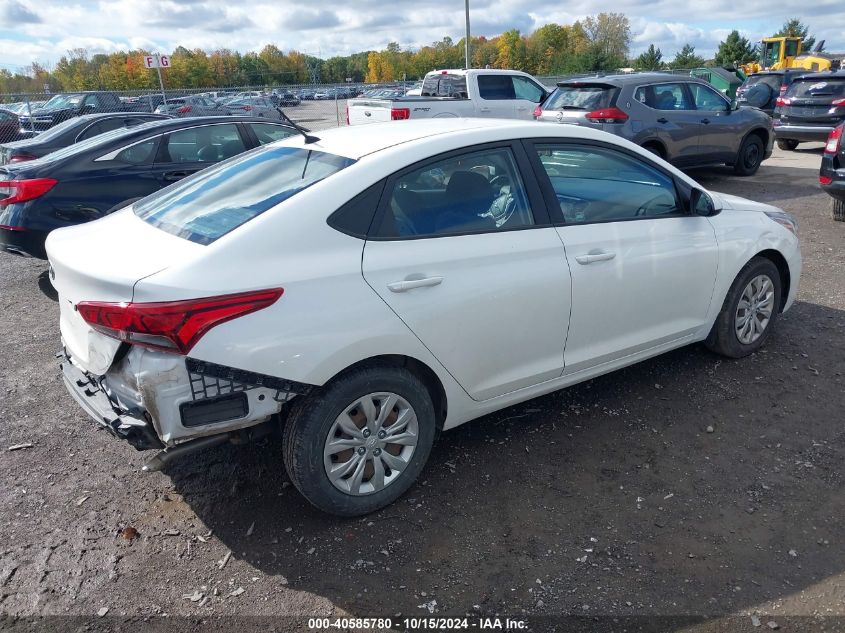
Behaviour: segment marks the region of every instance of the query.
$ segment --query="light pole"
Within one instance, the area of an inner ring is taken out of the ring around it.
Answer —
[[[469,0],[465,0],[465,16],[466,21],[465,44],[465,68],[468,69],[470,68],[470,21],[469,4]]]

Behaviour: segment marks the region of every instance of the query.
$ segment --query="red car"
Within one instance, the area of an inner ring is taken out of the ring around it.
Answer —
[[[16,114],[10,111],[4,109],[0,109],[0,142],[13,141],[19,139],[20,129],[20,123]]]

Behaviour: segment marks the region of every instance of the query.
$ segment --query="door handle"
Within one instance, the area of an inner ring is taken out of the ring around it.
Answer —
[[[662,117],[657,119],[657,122],[663,124],[668,123],[668,119]]]
[[[617,255],[613,252],[593,252],[583,255],[575,256],[576,261],[580,264],[585,265],[596,262],[612,260]]]
[[[417,288],[437,286],[442,283],[443,279],[442,275],[437,277],[433,277],[418,279],[413,279],[394,282],[386,284],[389,290],[395,293],[405,292]]]
[[[167,181],[177,181],[184,178],[188,176],[190,172],[184,171],[176,171],[172,172],[167,172],[163,175],[163,179]]]
[[[486,112],[484,113],[491,112],[491,109],[489,108],[483,107],[478,110],[481,112]]]
[[[701,120],[702,123],[706,125],[710,123],[710,120],[707,118],[705,118]]]

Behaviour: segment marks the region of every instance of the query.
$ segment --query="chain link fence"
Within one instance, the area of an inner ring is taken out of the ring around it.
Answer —
[[[20,93],[0,94],[0,144],[31,138],[66,119],[93,112],[154,112],[162,106],[163,98],[161,90],[128,90],[67,93]],[[284,110],[285,114],[298,124],[313,131],[340,126],[346,124],[346,102],[348,98],[372,91],[384,91],[382,96],[395,96],[403,94],[413,86],[415,82],[392,82],[381,84],[323,84],[289,85],[271,88],[266,86],[246,86],[219,88],[165,90],[164,96],[168,101],[199,96],[211,104],[221,103],[219,110],[221,114],[233,113],[242,114],[247,112],[227,109],[225,100],[236,95],[259,96],[269,99]],[[573,78],[596,77],[596,73],[537,77],[539,81],[551,89],[560,81]],[[690,70],[673,70],[666,73],[689,75]],[[209,114],[215,111],[202,108],[200,114]],[[112,95],[107,99],[93,96],[99,94]],[[276,112],[270,111],[269,116],[281,118]],[[176,116],[189,116],[192,114],[176,112]]]

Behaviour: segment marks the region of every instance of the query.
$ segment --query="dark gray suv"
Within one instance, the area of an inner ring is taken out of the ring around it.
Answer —
[[[535,112],[535,118],[542,121],[589,126],[621,136],[653,152],[678,167],[724,164],[731,165],[739,176],[754,175],[762,161],[771,155],[774,136],[770,117],[756,108],[736,106],[707,83],[694,78],[660,73],[638,73],[568,80],[558,83],[556,89]]]

